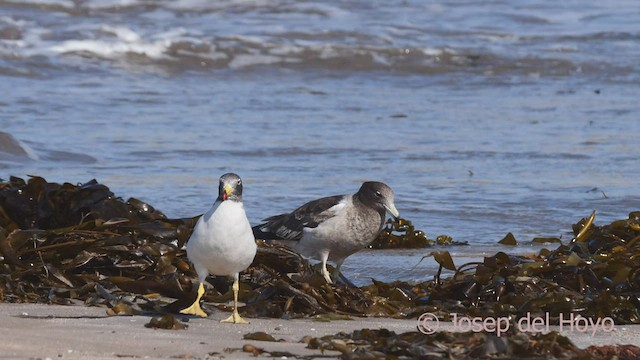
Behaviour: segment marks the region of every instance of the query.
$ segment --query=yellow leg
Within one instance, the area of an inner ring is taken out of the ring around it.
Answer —
[[[248,324],[249,322],[242,318],[239,314],[237,310],[238,298],[239,286],[239,282],[236,278],[233,283],[232,287],[234,295],[234,307],[232,315],[226,319],[222,320],[221,321],[221,322],[228,323],[233,323]]]
[[[207,317],[207,315],[202,309],[200,305],[200,301],[205,292],[204,287],[202,283],[200,283],[198,289],[197,293],[197,297],[193,304],[190,306],[180,311],[180,313],[185,314],[194,315],[202,317]]]

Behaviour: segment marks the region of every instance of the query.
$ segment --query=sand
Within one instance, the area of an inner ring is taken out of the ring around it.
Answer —
[[[277,319],[248,319],[252,322],[247,325],[223,324],[218,321],[229,314],[215,311],[209,318],[189,318],[187,330],[170,330],[146,328],[151,316],[107,316],[105,308],[35,304],[0,304],[0,325],[2,337],[0,344],[0,359],[110,359],[143,358],[155,359],[182,358],[226,359],[253,358],[251,354],[240,351],[244,344],[251,344],[269,351],[285,351],[298,355],[320,355],[320,351],[306,349],[304,344],[299,342],[303,336],[308,335],[316,337],[341,331],[349,331],[365,328],[386,328],[398,333],[416,330],[416,320],[402,320],[382,318],[356,318],[352,320],[336,320],[329,322],[319,322],[308,319],[287,320]],[[626,326],[616,325],[613,332],[597,331],[594,336],[590,333],[564,331],[564,335],[569,336],[580,348],[595,344],[632,344],[640,346],[640,325]],[[242,339],[244,334],[258,331],[265,332],[284,342],[266,342]],[[453,323],[441,323],[439,329],[444,330],[455,330]],[[340,355],[336,352],[324,352],[330,354]]]

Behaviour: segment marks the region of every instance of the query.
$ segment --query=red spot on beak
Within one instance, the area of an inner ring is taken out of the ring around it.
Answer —
[[[223,193],[223,201],[228,199],[228,195],[225,190]]]

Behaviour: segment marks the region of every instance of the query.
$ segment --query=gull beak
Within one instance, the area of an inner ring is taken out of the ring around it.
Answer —
[[[226,184],[225,183],[223,190],[223,200],[227,200],[228,197],[233,193],[233,189],[230,185]]]
[[[399,216],[399,211],[398,211],[393,203],[387,205],[385,204],[384,206],[387,211],[395,218],[398,218]]]

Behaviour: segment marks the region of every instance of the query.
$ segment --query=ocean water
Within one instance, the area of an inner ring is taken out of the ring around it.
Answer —
[[[216,197],[218,176],[229,171],[238,172],[245,181],[245,206],[251,221],[288,211],[316,197],[355,192],[363,180],[383,180],[395,190],[398,210],[431,238],[444,233],[471,245],[452,249],[457,263],[499,251],[534,252],[539,248],[526,244],[513,249],[495,245],[509,231],[523,244],[538,236],[557,236],[569,241],[571,225],[596,210],[596,224],[622,218],[640,207],[638,138],[640,129],[640,5],[637,1],[373,1],[193,0],[171,1],[117,0],[0,0],[0,133],[0,178],[33,174],[57,182],[84,182],[94,178],[110,187],[119,197],[138,197],[172,217],[192,217],[205,211]],[[343,267],[347,275],[363,283],[369,278],[421,280],[433,275],[436,268],[431,258],[414,267],[431,250],[363,252],[348,258]],[[9,146],[14,138],[21,147]]]

